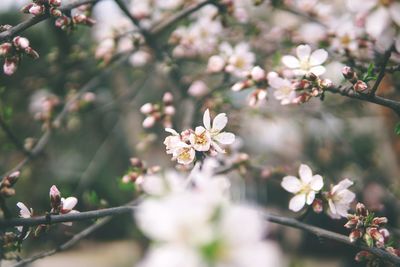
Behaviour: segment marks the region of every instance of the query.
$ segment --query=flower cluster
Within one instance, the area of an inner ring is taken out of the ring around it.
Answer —
[[[50,204],[51,208],[50,213],[54,215],[59,214],[77,213],[77,211],[73,209],[76,205],[78,201],[76,197],[69,197],[65,198],[61,197],[61,193],[55,185],[50,188],[49,194],[50,198]],[[19,202],[15,205],[20,209],[20,218],[30,218],[34,216],[33,209],[31,208],[29,209],[23,202]],[[35,231],[36,236],[40,234],[43,231],[50,227],[49,225],[43,224],[37,227]],[[23,234],[25,239],[29,234],[31,229],[25,229],[22,227],[17,227],[18,230]],[[63,225],[71,226],[73,222],[64,222]]]
[[[162,103],[158,104],[147,103],[143,105],[140,109],[141,113],[147,115],[142,124],[143,128],[150,128],[154,126],[157,121],[161,121],[165,128],[172,128],[172,117],[175,113],[175,108],[173,105],[173,96],[171,92],[166,92],[163,96]]]
[[[244,42],[240,43],[233,47],[227,42],[223,42],[219,47],[219,54],[211,56],[208,61],[207,70],[210,73],[216,73],[223,72],[231,74],[236,77],[242,78],[246,76],[253,66],[255,61],[255,55],[252,51],[251,53],[249,44]]]
[[[79,24],[91,26],[96,22],[89,17],[89,7],[80,7],[79,10],[80,12],[71,16],[66,14],[60,9],[62,2],[61,0],[32,0],[32,2],[24,6],[21,10],[23,13],[27,13],[36,16],[40,16],[44,14],[49,14],[56,19],[55,26],[64,30],[68,30],[72,29],[75,25]]]
[[[158,190],[154,196],[154,190],[150,190],[149,195],[138,207],[135,216],[138,227],[152,242],[143,260],[138,266],[145,267],[171,266],[176,267],[227,266],[245,267],[250,266],[259,267],[280,266],[278,261],[279,256],[267,241],[263,240],[265,226],[262,218],[257,210],[248,206],[230,203],[228,194],[229,182],[225,176],[213,176],[210,164],[211,159],[204,161],[201,171],[196,167],[188,178],[171,174],[164,176],[154,176],[149,179],[145,178],[144,183],[151,183],[150,189],[165,187],[170,190]],[[245,222],[246,227],[242,228]]]
[[[14,74],[17,69],[19,63],[24,55],[27,55],[34,59],[39,58],[39,54],[34,50],[30,47],[30,43],[28,39],[20,36],[15,36],[11,42],[7,42],[0,44],[0,57],[3,57],[5,60],[3,66],[3,71],[6,75],[10,75]],[[10,27],[2,27],[0,31],[9,29]]]
[[[301,164],[299,170],[300,179],[294,176],[285,176],[280,185],[287,191],[296,195],[289,201],[289,209],[295,212],[300,211],[306,205],[312,205],[315,212],[319,213],[324,210],[324,203],[328,206],[327,211],[328,215],[335,219],[339,219],[342,217],[346,217],[351,204],[355,198],[355,194],[347,189],[354,184],[348,179],[344,179],[328,191],[321,192],[325,183],[321,175],[313,175],[311,168],[305,164]]]
[[[358,203],[356,206],[356,210],[355,214],[347,214],[348,222],[344,226],[351,231],[349,238],[351,242],[355,242],[359,240],[363,240],[368,247],[375,247],[382,248],[392,254],[396,256],[400,256],[400,250],[393,248],[390,242],[390,232],[384,226],[389,220],[385,217],[375,217],[374,213],[370,213],[366,208],[364,204]],[[368,251],[360,251],[356,256],[356,260],[360,261],[376,262],[381,261]]]
[[[146,175],[151,175],[156,173],[160,170],[159,166],[146,167],[146,165],[143,161],[138,158],[132,158],[130,159],[131,167],[128,171],[122,178],[122,183],[128,184],[129,183],[133,183],[137,185],[138,185],[142,184],[143,180]]]
[[[51,123],[56,109],[60,106],[61,100],[58,96],[54,94],[44,90],[39,90],[32,95],[29,106],[29,110],[32,114],[35,120],[37,120],[43,123],[43,128],[48,128],[52,127]]]
[[[351,67],[347,66],[346,66],[342,68],[342,73],[345,79],[349,81],[349,82],[353,84],[352,89],[353,87],[354,91],[361,93],[368,93],[369,86],[368,86],[367,82],[361,79],[359,79],[357,74]]]
[[[164,142],[167,154],[171,154],[174,160],[181,164],[187,165],[193,162],[196,157],[196,153],[206,153],[213,156],[219,153],[225,153],[225,151],[220,145],[229,145],[233,143],[235,139],[235,134],[228,132],[222,132],[228,121],[227,117],[225,113],[221,113],[216,116],[211,125],[211,119],[209,110],[207,109],[203,116],[203,126],[199,126],[194,129],[187,129],[180,134],[173,129],[169,128],[164,129],[172,135],[166,137]]]

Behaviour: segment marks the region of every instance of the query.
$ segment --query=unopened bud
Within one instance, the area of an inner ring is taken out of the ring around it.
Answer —
[[[358,80],[353,86],[354,90],[357,92],[363,92],[367,90],[368,89],[368,85],[363,81],[362,80]]]
[[[32,6],[30,7],[28,12],[33,15],[36,16],[43,14],[45,10],[45,7],[42,5],[32,4]]]
[[[329,79],[324,79],[321,81],[321,85],[322,89],[328,89],[333,87],[334,86],[333,82]]]
[[[17,69],[17,60],[15,59],[6,59],[4,64],[3,67],[4,74],[11,76],[10,75],[14,74]]]
[[[0,45],[0,56],[4,56],[8,55],[11,51],[12,47],[12,44],[10,43],[4,43]]]
[[[142,126],[145,128],[149,128],[153,127],[156,121],[156,118],[153,116],[150,116],[146,117],[142,123]]]
[[[18,48],[19,49],[24,49],[28,48],[30,44],[28,39],[23,37],[18,36],[14,38],[13,41],[14,46]]]
[[[89,18],[86,15],[82,14],[78,14],[80,15],[75,15],[72,19],[74,24],[80,24],[92,26],[92,25],[96,23],[95,22],[93,19]]]
[[[144,114],[148,114],[154,111],[154,109],[153,104],[149,103],[144,104],[140,109],[140,112]]]
[[[21,8],[20,11],[24,13],[28,13],[27,14],[31,12],[29,12],[30,8],[34,5],[34,3],[30,3],[26,5]]]
[[[364,204],[360,203],[357,203],[356,208],[356,213],[362,216],[368,216],[369,213]]]
[[[195,80],[190,86],[188,90],[188,94],[195,97],[200,97],[205,95],[209,92],[209,88],[208,87],[204,82],[200,80]]]
[[[48,0],[49,4],[54,7],[58,7],[61,6],[61,0]]]
[[[169,105],[170,106],[166,106],[164,109],[164,113],[167,115],[171,116],[175,114],[175,110],[174,106]]]
[[[38,59],[39,57],[39,56],[38,52],[33,49],[30,47],[29,47],[25,49],[25,53],[29,56],[34,59]]]
[[[311,72],[307,73],[305,77],[306,77],[307,80],[314,81],[318,79],[318,76],[315,74]]]
[[[63,15],[62,11],[57,8],[53,7],[52,8],[51,6],[50,11],[51,16],[56,17],[61,17]]]
[[[65,16],[62,16],[58,18],[55,22],[55,26],[64,30],[65,30],[68,25],[70,24],[70,20],[69,18]]]
[[[321,199],[315,199],[312,204],[313,211],[318,214],[319,212],[320,214],[323,210],[323,203]]]
[[[353,230],[352,230],[349,236],[350,242],[353,243],[359,239],[360,237],[361,239],[362,234],[361,230],[355,229]]]
[[[357,77],[355,76],[357,76],[353,69],[351,67],[347,66],[346,66],[342,68],[342,73],[345,79],[350,80],[356,79]]]
[[[56,210],[60,207],[61,203],[61,194],[57,187],[54,184],[50,189],[49,194],[51,203],[51,207]]]
[[[167,92],[163,95],[163,99],[162,99],[165,105],[166,104],[170,104],[172,103],[174,98],[173,99],[173,94],[171,92]]]

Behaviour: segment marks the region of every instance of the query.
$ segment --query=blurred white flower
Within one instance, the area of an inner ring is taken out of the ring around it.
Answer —
[[[31,218],[33,214],[33,209],[31,208],[29,209],[24,203],[20,202],[19,201],[16,205],[20,210],[20,217],[23,218],[28,219],[26,218]],[[22,233],[23,231],[23,226],[17,226],[16,229],[20,232]],[[29,235],[30,233],[30,229],[29,229],[24,237],[25,240]]]
[[[188,94],[194,97],[201,97],[206,95],[210,90],[205,82],[204,82],[200,80],[197,80],[193,82],[188,89]]]
[[[297,57],[290,55],[286,55],[282,57],[282,63],[287,67],[293,71],[296,76],[301,76],[311,72],[318,76],[325,73],[325,68],[321,65],[328,59],[328,53],[324,49],[320,49],[316,50],[311,53],[311,47],[308,45],[299,45],[296,49],[296,53]]]
[[[300,179],[296,177],[292,176],[287,176],[282,179],[281,185],[285,190],[296,195],[290,200],[289,209],[295,212],[299,211],[303,208],[305,204],[311,205],[315,198],[315,194],[321,190],[323,186],[323,178],[319,175],[313,175],[310,167],[302,163],[299,169],[299,173]]]
[[[344,179],[336,185],[332,187],[330,191],[326,195],[327,201],[328,199],[329,209],[328,213],[333,219],[338,219],[342,217],[346,217],[350,208],[350,204],[354,201],[355,197],[355,193],[354,193],[347,189],[354,184],[350,179]]]
[[[277,100],[281,101],[281,105],[285,105],[293,103],[296,97],[296,93],[291,81],[288,80],[280,77],[278,75],[276,72],[270,72],[267,77],[269,85],[274,89],[274,96]]]

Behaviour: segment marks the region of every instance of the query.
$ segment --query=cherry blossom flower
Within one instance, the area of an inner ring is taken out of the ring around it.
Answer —
[[[354,184],[350,179],[344,179],[336,185],[332,187],[330,191],[325,195],[328,201],[329,207],[329,214],[332,218],[337,219],[341,217],[346,217],[351,204],[355,198],[355,194],[347,189]]]
[[[164,130],[172,134],[166,137],[164,141],[164,145],[166,146],[166,154],[172,154],[173,160],[177,160],[178,163],[182,164],[187,165],[193,162],[195,158],[195,151],[191,144],[187,144],[188,138],[186,132],[181,135],[174,130],[175,129],[167,128]]]
[[[24,219],[31,218],[33,215],[33,209],[31,208],[29,209],[24,203],[20,202],[19,201],[16,205],[20,210],[20,215],[18,215],[22,218],[26,218]],[[23,231],[23,226],[16,226],[17,230],[22,233]],[[30,229],[26,234],[24,238],[24,239],[27,238],[30,232]]]
[[[299,211],[303,208],[305,204],[310,205],[312,204],[315,198],[315,194],[321,190],[323,186],[323,180],[322,176],[318,175],[313,175],[310,167],[302,163],[299,169],[299,173],[300,179],[296,177],[292,176],[287,176],[283,178],[281,185],[285,190],[296,195],[290,200],[289,209],[295,212]]]
[[[311,53],[311,47],[308,45],[300,45],[296,48],[296,52],[297,58],[291,55],[287,55],[282,57],[282,63],[287,67],[293,71],[296,76],[302,76],[306,74],[311,72],[318,76],[325,73],[325,68],[321,65],[327,60],[328,54],[324,49],[320,49],[316,50]]]
[[[220,144],[224,145],[228,145],[233,143],[235,139],[235,135],[233,133],[227,132],[221,132],[225,127],[228,121],[228,119],[225,113],[221,113],[216,116],[213,121],[211,127],[211,119],[209,110],[207,109],[204,114],[203,117],[203,122],[205,129],[209,132],[211,140],[211,144],[214,149],[218,152],[220,153],[224,153],[225,151],[220,146]]]
[[[54,214],[63,214],[74,213],[78,213],[78,211],[73,209],[76,205],[78,201],[77,198],[73,197],[62,198],[60,192],[57,187],[54,185],[50,188],[49,196],[50,195],[51,204],[52,208],[51,212]],[[73,222],[63,222],[64,225],[71,226]]]
[[[274,89],[274,96],[277,100],[281,101],[281,105],[285,105],[293,103],[296,97],[296,93],[291,81],[288,80],[283,78],[279,77],[277,73],[273,72],[269,72],[271,73],[268,73],[268,82],[270,86]]]

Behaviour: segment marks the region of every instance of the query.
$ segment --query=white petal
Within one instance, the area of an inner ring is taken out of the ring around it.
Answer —
[[[225,153],[226,151],[222,148],[219,146],[217,142],[212,142],[211,144],[214,149],[219,153]]]
[[[350,192],[352,191],[346,189],[346,190],[341,191],[338,195],[338,197],[341,201],[345,203],[349,203],[350,204],[354,200],[356,195],[354,194],[356,193]]]
[[[302,164],[301,165],[299,168],[299,175],[301,180],[305,183],[310,183],[312,179],[312,172],[311,168],[308,165]]]
[[[310,185],[311,189],[315,190],[313,191],[318,191],[322,189],[323,185],[323,180],[322,176],[318,175],[314,175],[312,178]]]
[[[19,201],[16,205],[20,208],[20,217],[24,218],[28,218],[31,217],[31,210],[28,209],[24,203],[20,202]]]
[[[315,66],[320,65],[326,61],[328,57],[328,54],[326,50],[322,49],[318,49],[311,54],[309,63],[310,63],[311,66]]]
[[[287,56],[283,56],[281,62],[289,68],[298,68],[300,67],[300,63],[298,59],[296,57],[289,55],[285,55]]]
[[[284,177],[281,183],[281,186],[287,191],[291,193],[296,193],[300,191],[301,189],[302,184],[300,180],[296,177],[292,176],[287,176],[285,177]]]
[[[72,210],[76,205],[78,201],[77,198],[73,197],[69,197],[67,198],[62,202],[63,204],[63,209],[68,210]]]
[[[330,210],[332,214],[336,214],[337,210],[336,212],[336,208],[333,201],[331,200],[333,199],[329,199],[328,202]]]
[[[311,47],[308,45],[299,45],[296,49],[296,54],[300,61],[307,60],[309,59],[311,51]]]
[[[314,66],[316,67],[312,67],[310,70],[310,72],[314,73],[315,75],[319,76],[325,73],[326,70],[325,67],[321,66]]]
[[[214,118],[212,127],[212,131],[215,132],[220,132],[226,125],[228,121],[228,119],[225,113],[220,113]]]
[[[301,210],[304,207],[306,199],[306,195],[304,194],[299,194],[301,195],[297,195],[292,198],[291,199],[289,203],[289,209],[295,212],[297,212]]]
[[[389,10],[390,13],[393,21],[399,26],[400,26],[400,3],[396,2],[395,2],[390,5]]]
[[[379,37],[385,29],[389,26],[390,22],[390,15],[386,7],[381,7],[367,16],[366,23],[365,27],[368,34],[375,38],[379,38]]]
[[[235,135],[233,133],[227,132],[223,132],[213,137],[216,141],[222,144],[227,145],[232,144],[235,140]]]
[[[174,129],[170,128],[165,128],[165,131],[171,133],[173,135],[179,135]]]
[[[344,179],[332,188],[331,193],[334,194],[337,192],[339,192],[353,185],[353,182],[352,181],[348,179]]]
[[[204,127],[208,130],[212,129],[211,128],[210,117],[209,109],[207,109],[204,113],[203,117],[203,121]]]
[[[315,192],[313,191],[311,191],[307,194],[306,199],[306,203],[309,205],[311,205],[315,198]]]

